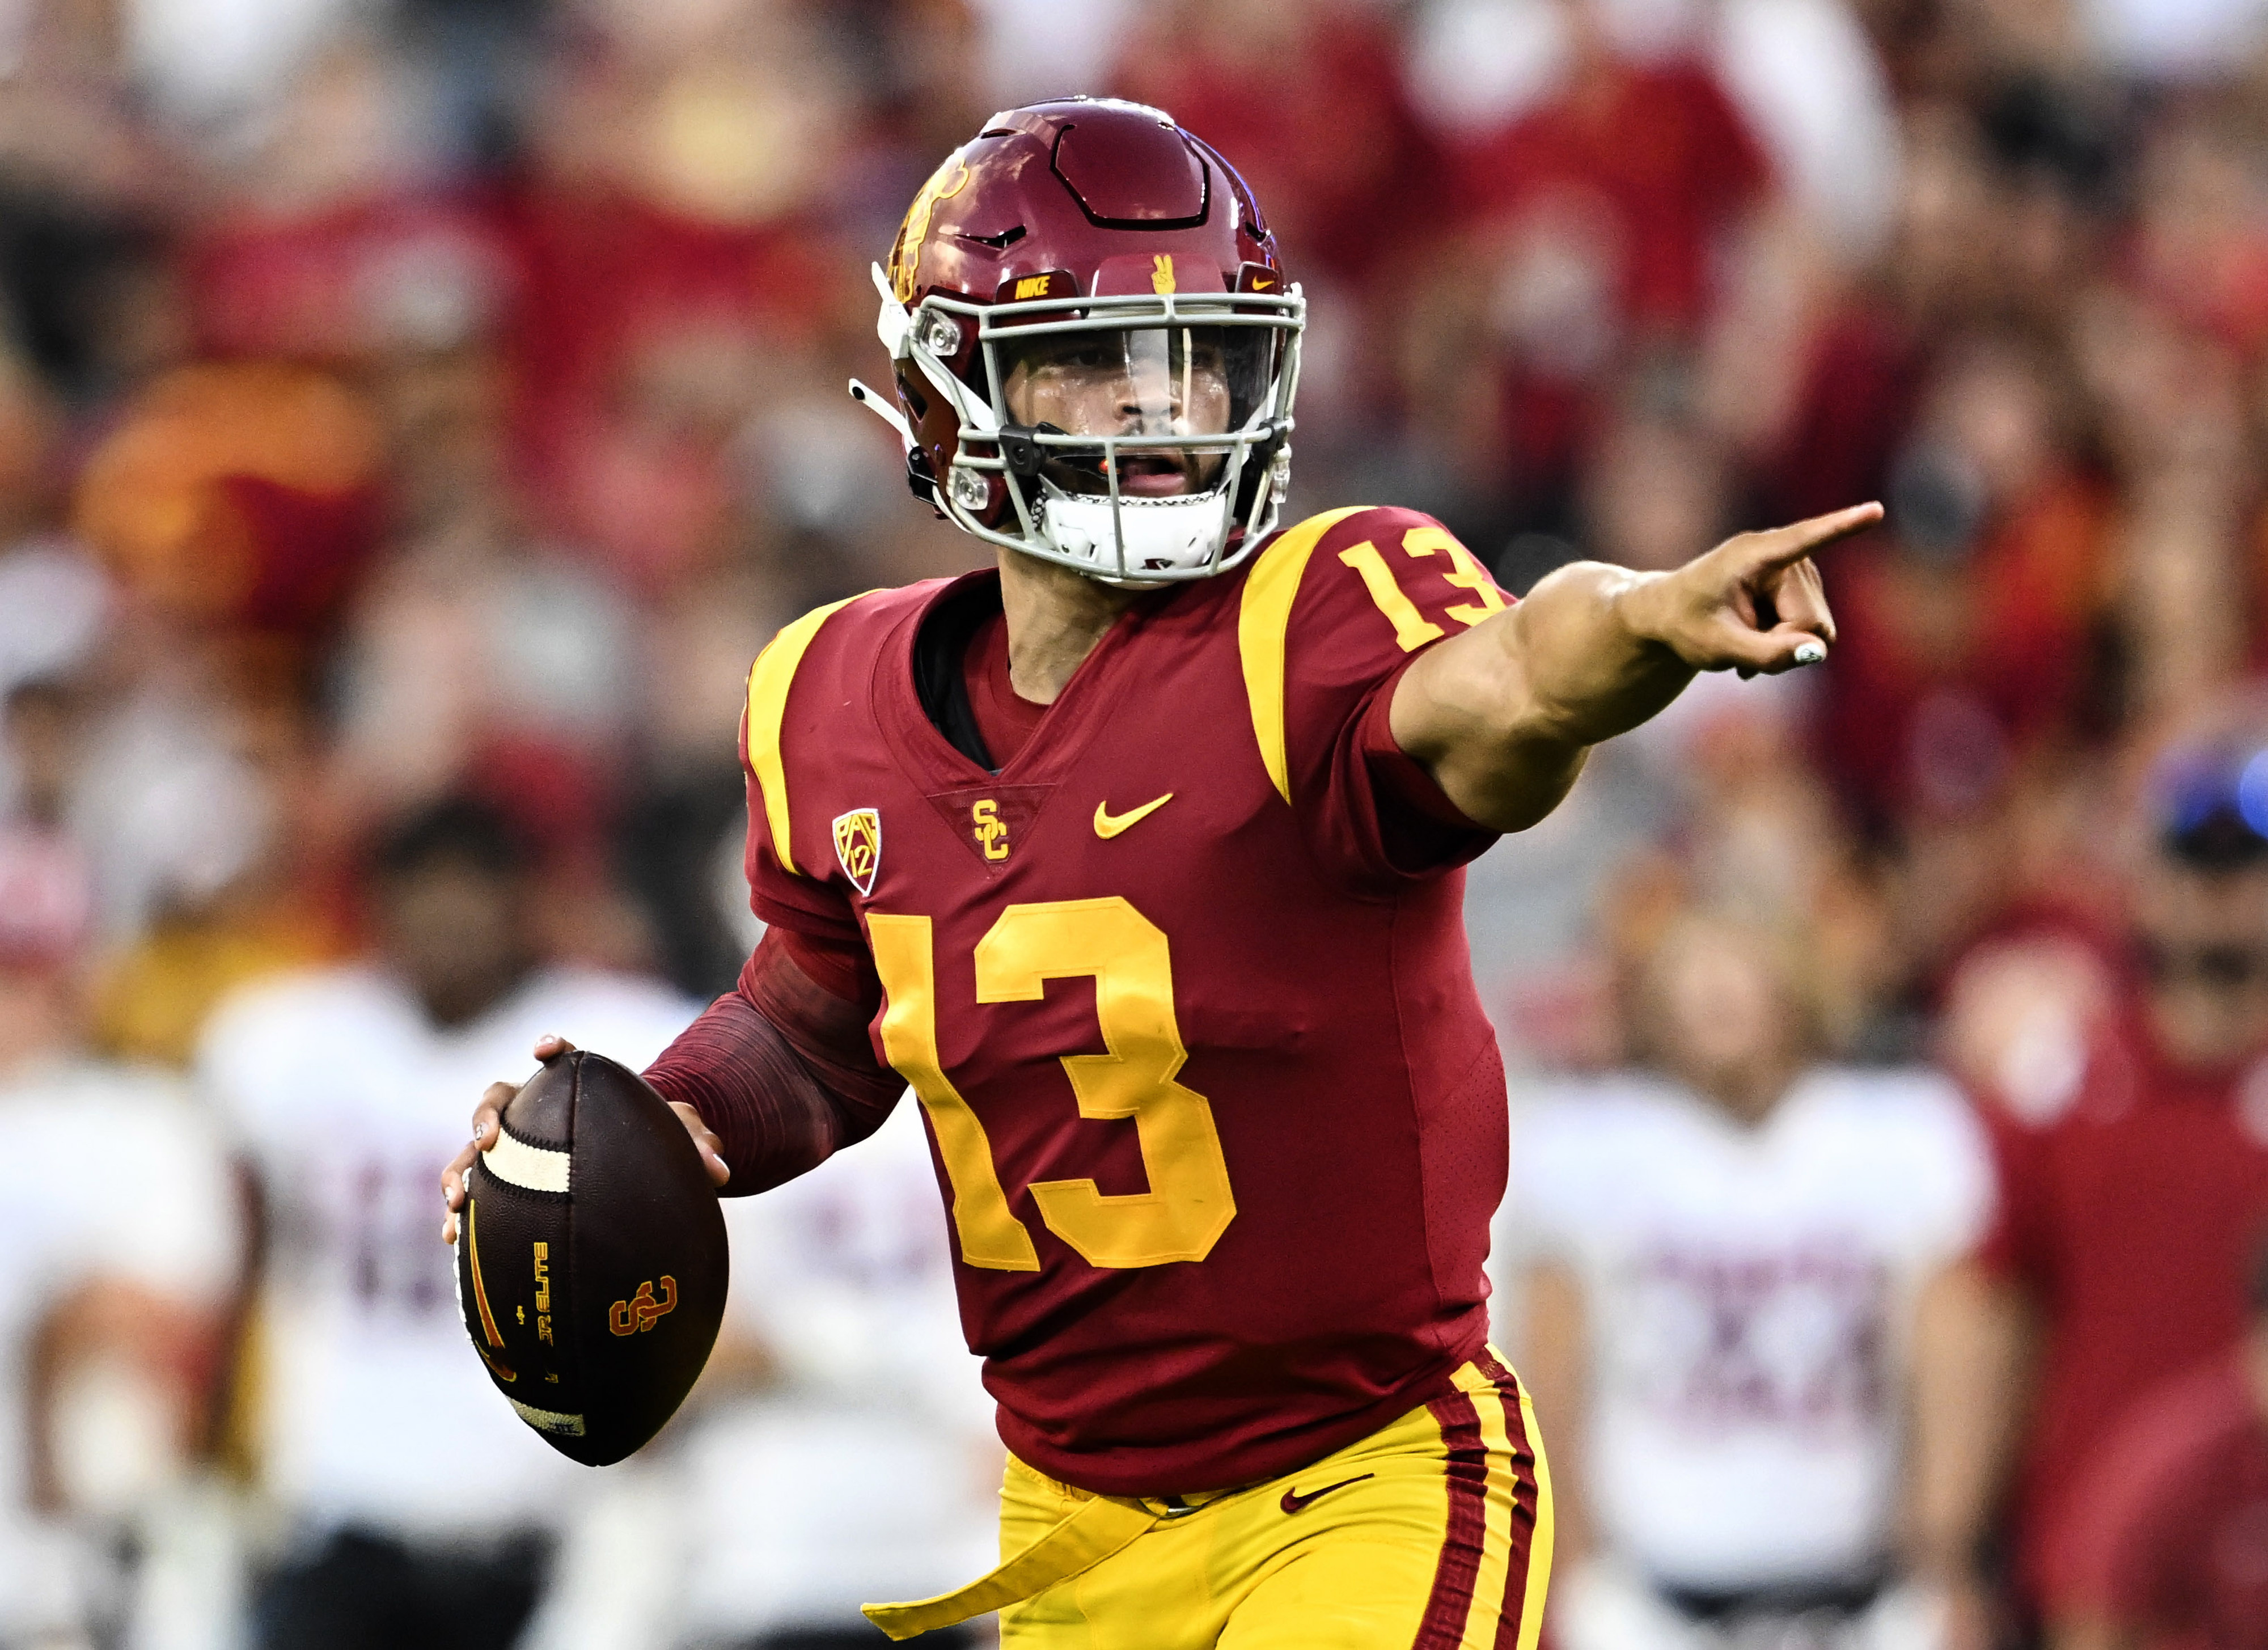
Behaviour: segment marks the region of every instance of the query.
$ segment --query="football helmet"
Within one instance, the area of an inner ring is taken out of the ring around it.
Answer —
[[[944,163],[917,193],[876,282],[881,299],[878,330],[895,367],[895,406],[855,379],[850,393],[898,430],[913,490],[965,532],[1114,583],[1148,586],[1209,576],[1237,565],[1274,527],[1287,483],[1304,297],[1285,280],[1274,240],[1246,183],[1215,151],[1157,108],[1081,97],[1002,112]]]

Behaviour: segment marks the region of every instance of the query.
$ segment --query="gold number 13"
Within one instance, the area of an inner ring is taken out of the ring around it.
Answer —
[[[975,948],[976,998],[982,1004],[1041,1000],[1049,979],[1092,977],[1105,1054],[1061,1057],[1083,1117],[1133,1121],[1150,1190],[1138,1194],[1105,1195],[1092,1178],[1034,1182],[1029,1189],[1047,1226],[1096,1267],[1129,1268],[1204,1259],[1234,1216],[1233,1199],[1209,1101],[1174,1079],[1187,1057],[1175,1020],[1167,936],[1121,896],[1009,906]],[[1009,1211],[983,1123],[942,1070],[936,1038],[937,1005],[932,919],[922,916],[869,914],[869,935],[887,1001],[880,1028],[886,1056],[911,1086],[932,1122],[954,1195],[953,1216],[966,1262],[1007,1271],[1039,1270],[1029,1230]]]
[[[1406,556],[1418,559],[1445,552],[1452,565],[1440,575],[1447,584],[1472,592],[1477,601],[1447,607],[1445,615],[1469,628],[1505,609],[1507,603],[1488,572],[1462,544],[1440,527],[1419,527],[1405,531],[1401,547]],[[1402,588],[1375,544],[1364,541],[1340,552],[1339,559],[1360,576],[1374,604],[1394,626],[1398,645],[1406,652],[1447,634],[1442,627],[1428,620]]]

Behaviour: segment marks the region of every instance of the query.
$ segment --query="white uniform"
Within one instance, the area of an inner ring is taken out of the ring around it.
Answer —
[[[92,1280],[123,1280],[194,1312],[218,1306],[237,1276],[240,1226],[232,1177],[220,1131],[180,1083],[159,1073],[84,1061],[42,1065],[0,1088],[0,1642],[70,1632],[85,1602],[77,1595],[85,1562],[67,1529],[31,1512],[23,1451],[29,1436],[25,1360],[37,1322]],[[70,1425],[56,1442],[64,1476],[96,1499],[130,1499],[152,1488],[154,1436],[137,1392],[106,1388],[114,1401],[102,1411],[99,1430]]]
[[[529,1432],[492,1388],[457,1315],[450,1250],[440,1241],[442,1168],[467,1138],[472,1109],[487,1083],[529,1075],[535,1037],[551,1031],[637,1069],[651,1061],[700,1008],[656,983],[585,972],[540,973],[475,1023],[436,1030],[404,984],[373,967],[350,966],[299,973],[246,987],[217,1012],[200,1051],[199,1075],[258,1163],[271,1218],[267,1273],[256,1325],[261,1461],[269,1492],[318,1531],[352,1522],[413,1540],[558,1523],[585,1474]]]
[[[725,1203],[733,1241],[733,1288],[726,1332],[753,1338],[779,1366],[777,1390],[706,1413],[680,1450],[685,1566],[678,1596],[688,1639],[725,1641],[801,1624],[857,1627],[858,1603],[945,1591],[997,1562],[997,1509],[1003,1453],[993,1427],[993,1406],[961,1332],[942,1201],[917,1109],[903,1101],[874,1137],[772,1192]]]
[[[1911,1295],[1930,1268],[1967,1248],[1989,1214],[1992,1177],[1984,1135],[1958,1092],[1933,1074],[1826,1069],[1808,1074],[1761,1124],[1750,1128],[1668,1083],[1630,1075],[1555,1091],[1515,1121],[1512,1187],[1497,1228],[1500,1268],[1557,1259],[1579,1274],[1587,1302],[1593,1356],[1583,1483],[1608,1560],[1664,1586],[1717,1594],[1861,1580],[1879,1567],[1890,1544],[1901,1464],[1900,1413]]]

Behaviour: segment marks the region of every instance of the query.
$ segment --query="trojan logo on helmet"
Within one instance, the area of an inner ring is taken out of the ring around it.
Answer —
[[[940,166],[916,196],[875,283],[881,298],[878,330],[895,367],[896,406],[854,379],[850,393],[898,430],[913,490],[964,532],[1116,584],[1148,586],[1213,575],[1239,564],[1274,527],[1286,486],[1304,298],[1286,278],[1250,189],[1219,153],[1160,110],[1118,100],[1078,98],[1002,112]],[[1063,386],[1108,387],[1082,400]]]

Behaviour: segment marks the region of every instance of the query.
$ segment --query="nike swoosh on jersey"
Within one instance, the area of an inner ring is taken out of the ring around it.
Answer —
[[[1098,836],[1107,841],[1141,821],[1172,799],[1175,793],[1168,792],[1147,803],[1120,815],[1109,815],[1105,804],[1099,803],[1094,819],[1094,828]]]
[[[1374,1477],[1374,1474],[1366,1473],[1332,1484],[1304,1495],[1298,1494],[1295,1488],[1286,1490],[1279,1504],[1285,1514],[1297,1514],[1320,1498],[1358,1483]]]

